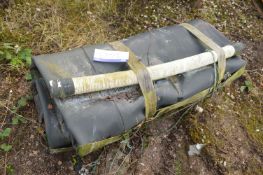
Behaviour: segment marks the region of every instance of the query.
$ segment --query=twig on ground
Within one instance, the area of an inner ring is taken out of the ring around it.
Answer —
[[[5,123],[6,118],[8,113],[8,109],[6,107],[4,118],[1,124],[0,128],[4,128],[3,127]],[[8,98],[5,104],[5,106],[7,106],[8,108],[11,98],[12,94],[12,90],[10,90],[8,96]],[[2,105],[1,102],[0,105]]]
[[[37,121],[33,119],[28,118],[17,113],[11,110],[11,109],[4,105],[0,103],[0,107],[1,106],[7,109],[7,110],[13,114],[14,114],[24,119],[33,123],[37,123]]]
[[[118,168],[114,174],[115,175],[116,175],[124,162],[127,157],[129,156],[133,149],[131,148],[129,152],[123,159],[123,160]]]
[[[4,164],[4,174],[2,175],[6,175],[6,170],[7,164],[6,166],[7,158],[7,152],[5,153]]]
[[[4,165],[4,174],[2,175],[7,175],[6,169],[7,167],[7,156],[8,152],[5,152]],[[10,138],[9,136],[8,143],[9,145],[10,142]]]
[[[190,106],[186,106],[188,107],[183,113],[180,117],[176,122],[175,124],[170,127],[167,131],[168,133],[175,128],[177,128],[178,125],[185,115],[187,115],[188,112],[197,104],[201,101],[202,100],[198,101],[189,105]]]

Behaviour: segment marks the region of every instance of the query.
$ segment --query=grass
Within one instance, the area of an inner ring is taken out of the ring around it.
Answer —
[[[176,160],[175,163],[175,174],[178,175],[182,175],[182,167],[180,166],[182,166],[180,161],[178,160]]]
[[[146,31],[149,29],[156,28],[182,22],[195,18],[199,18],[204,19],[211,23],[216,25],[220,30],[227,33],[231,33],[238,28],[243,29],[244,25],[249,26],[245,29],[245,33],[249,38],[253,38],[258,35],[257,40],[261,40],[263,36],[261,31],[256,29],[261,25],[258,19],[251,15],[248,19],[241,13],[238,4],[233,4],[233,12],[221,11],[224,7],[219,8],[215,3],[204,2],[204,6],[208,11],[192,9],[189,6],[190,1],[164,1],[160,7],[159,1],[155,0],[145,2],[138,0],[128,1],[112,0],[108,1],[94,0],[87,1],[71,0],[60,0],[56,1],[50,0],[29,1],[23,0],[15,0],[16,4],[2,12],[0,20],[0,42],[13,43],[17,43],[24,47],[32,48],[34,54],[39,54],[57,52],[81,46],[87,44],[91,44],[100,43],[123,38],[137,33]],[[236,15],[239,21],[234,24],[228,14]],[[242,2],[242,9],[246,9],[247,2]],[[219,6],[225,6],[224,3],[219,3]],[[222,25],[227,23],[229,27]],[[235,28],[231,27],[235,25]],[[240,30],[234,32],[239,32]]]
[[[90,11],[90,8],[94,6],[95,2],[92,1],[75,3],[74,1],[53,1],[49,0],[43,1],[28,1],[30,2],[22,1],[18,2],[10,8],[5,10],[5,14],[3,14],[1,29],[2,33],[0,40],[11,43],[19,43],[22,45],[33,49],[33,54],[39,54],[62,51],[72,48],[81,46],[85,44],[93,44],[107,40],[104,22]]]

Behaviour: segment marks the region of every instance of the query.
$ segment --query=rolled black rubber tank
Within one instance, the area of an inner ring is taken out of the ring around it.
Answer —
[[[49,89],[47,85],[50,80],[92,75],[121,71],[129,69],[126,63],[109,63],[93,62],[94,48],[100,49],[115,50],[108,44],[99,44],[97,45],[89,45],[63,52],[58,53],[35,56],[33,58],[34,86],[36,90],[35,101],[41,121],[44,121],[48,144],[51,149],[56,149],[68,147],[77,147],[99,141],[122,134],[141,123],[145,118],[145,108],[144,99],[138,85],[122,88],[114,89],[68,97],[63,99],[59,98],[51,97]],[[130,48],[145,66],[149,66],[180,59],[205,52],[207,48],[202,45],[200,41],[180,25],[176,25],[158,29],[132,36],[121,41]],[[215,80],[214,65],[210,65],[199,69],[178,75],[175,82],[171,82],[169,78],[156,81],[154,83],[158,99],[157,108],[159,109],[176,103],[186,99],[204,90],[213,86]],[[223,34],[218,31],[211,25],[201,20],[194,20],[189,23],[201,31],[215,42],[221,47],[232,44]],[[229,76],[234,73],[247,63],[238,56],[227,59],[225,74]]]

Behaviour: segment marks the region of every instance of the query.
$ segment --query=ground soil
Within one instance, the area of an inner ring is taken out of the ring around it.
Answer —
[[[87,44],[91,44],[119,39],[154,28],[176,24],[192,19],[200,18],[209,22],[233,41],[239,41],[246,44],[246,48],[241,56],[248,62],[246,74],[230,86],[222,89],[210,98],[198,104],[204,111],[199,112],[193,107],[185,116],[183,111],[166,116],[143,127],[132,135],[127,141],[112,144],[83,158],[82,163],[82,174],[202,174],[259,174],[263,174],[263,52],[263,20],[251,1],[233,0],[210,0],[204,0],[193,7],[191,1],[153,1],[123,1],[101,2],[95,0],[79,5],[79,1],[71,1],[71,5],[55,2],[49,1],[14,1],[0,13],[2,26],[0,33],[0,43],[13,42],[33,49],[33,54],[40,54],[61,51]],[[9,153],[0,152],[0,175],[8,172],[3,168],[8,165],[12,166],[13,174],[59,174],[77,174],[73,164],[76,159],[74,151],[66,153],[52,155],[48,151],[43,128],[37,121],[37,114],[33,100],[18,112],[27,119],[27,123],[14,126],[10,124],[12,115],[7,109],[13,107],[19,98],[31,93],[31,83],[25,80],[24,76],[27,70],[14,71],[9,69],[8,65],[3,63],[0,67],[0,102],[6,106],[0,108],[0,129],[7,127],[12,127],[12,132],[8,139],[3,141],[14,146]],[[200,155],[188,156],[189,145],[199,143],[205,144]],[[243,92],[239,89],[246,81],[250,81],[254,84],[252,90]]]

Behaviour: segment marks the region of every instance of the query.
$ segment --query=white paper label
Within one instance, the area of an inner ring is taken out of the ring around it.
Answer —
[[[99,49],[95,49],[94,54],[93,60],[95,61],[104,62],[127,62],[129,58],[129,52],[117,51],[105,50]]]

